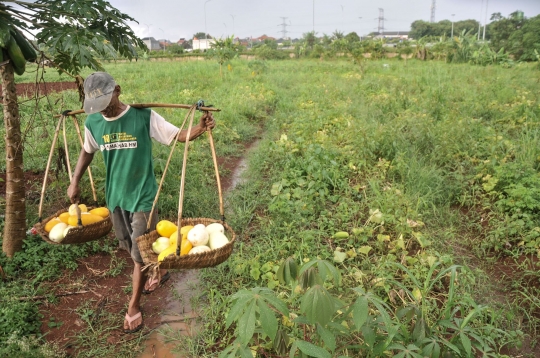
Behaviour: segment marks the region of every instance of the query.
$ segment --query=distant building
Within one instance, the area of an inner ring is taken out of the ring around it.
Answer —
[[[161,48],[160,44],[155,38],[151,37],[146,37],[142,39],[142,40],[150,51],[157,51],[161,50]]]
[[[207,50],[211,48],[211,44],[212,44],[216,41],[213,39],[197,39],[195,36],[193,39],[192,49],[195,50],[199,50],[203,51]]]
[[[165,51],[170,45],[172,45],[171,41],[167,39],[160,39],[158,40],[160,47],[160,49]]]
[[[409,35],[409,31],[394,31],[392,32],[384,32],[376,34],[375,34],[373,38],[376,39],[386,38],[389,39],[400,39],[404,40],[408,39]]]
[[[275,38],[267,36],[268,35],[263,35],[257,38],[253,38],[252,41],[255,42],[263,42],[268,39],[269,40],[276,40]]]

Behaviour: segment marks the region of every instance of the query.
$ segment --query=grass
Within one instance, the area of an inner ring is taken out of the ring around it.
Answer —
[[[530,337],[530,346],[534,347],[539,320],[535,308],[537,289],[521,279],[516,285],[490,280],[490,268],[504,255],[536,254],[537,199],[533,190],[538,168],[537,140],[540,115],[537,75],[533,67],[523,63],[510,69],[429,62],[369,61],[362,70],[348,61],[270,61],[254,76],[248,62],[236,60],[222,81],[215,62],[146,62],[109,64],[105,66],[122,87],[124,102],[192,103],[201,98],[221,109],[214,135],[219,156],[241,156],[242,143],[250,142],[263,127],[263,137],[250,157],[246,180],[226,195],[227,218],[239,237],[232,258],[216,268],[202,270],[202,292],[197,304],[204,314],[202,334],[186,344],[194,357],[214,356],[238,335],[224,324],[230,306],[229,297],[242,288],[270,287],[286,301],[285,288],[278,282],[273,269],[291,255],[301,262],[318,257],[332,262],[337,246],[350,253],[342,263],[334,263],[345,276],[343,287],[328,288],[345,299],[352,297],[349,289],[360,286],[387,301],[390,293],[402,286],[413,292],[414,281],[396,275],[387,263],[398,262],[419,278],[427,274],[427,260],[435,259],[444,269],[456,263],[472,267],[460,282],[456,302],[463,307],[489,306],[495,321],[482,312],[472,326],[481,337],[496,339],[496,354],[504,344],[515,345],[524,330]],[[185,216],[218,217],[217,200],[208,143],[198,139],[191,148],[186,181]],[[48,152],[54,125],[53,110],[43,103],[44,118],[32,118],[30,104],[22,110],[29,151],[25,150],[25,169],[43,170],[43,158]],[[174,218],[176,214],[181,152],[181,145],[167,176],[159,206],[161,217]],[[81,355],[105,356],[111,353],[99,344],[99,332],[105,330],[102,326],[95,337],[85,331],[83,340],[92,342]],[[63,172],[48,190],[48,203],[65,199],[66,176]],[[76,95],[65,93],[51,96],[49,103],[63,103],[62,108],[79,108]],[[154,146],[157,180],[160,176],[169,147]],[[184,111],[159,109],[163,116],[180,126]],[[96,155],[95,175],[99,192],[103,195],[103,167]],[[495,285],[506,287],[504,299],[489,295]],[[437,305],[426,305],[426,319],[438,316]],[[73,130],[69,125],[70,153],[78,151]],[[332,237],[337,230],[350,232],[350,239],[339,241]],[[34,200],[28,207],[29,223],[36,219]],[[486,331],[488,326],[506,333],[502,336]],[[368,255],[359,253],[360,247],[370,247]],[[34,270],[29,268],[24,274],[32,277]],[[398,247],[400,234],[405,248]],[[351,347],[349,355],[359,354]],[[291,328],[289,335],[299,334]]]

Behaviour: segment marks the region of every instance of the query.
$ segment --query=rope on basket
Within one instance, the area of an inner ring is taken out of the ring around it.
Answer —
[[[150,233],[150,228],[155,209],[169,165],[175,148],[178,141],[176,137],[170,152],[162,175],[154,201],[152,207],[147,225],[146,234]],[[192,105],[185,117],[179,130],[178,135],[183,129],[189,117],[188,133],[187,131],[185,145],[185,158],[186,156],[190,136],[191,132],[191,128],[195,112],[197,105]],[[145,271],[148,267],[150,269],[149,275],[151,280],[158,279],[158,283],[160,279],[160,269],[159,271],[160,262],[150,263],[141,268],[141,271]],[[185,172],[185,159],[184,161],[182,170],[181,185],[181,190],[183,190],[184,177],[183,173]],[[177,240],[177,255],[180,255],[180,250],[181,240]],[[178,223],[178,228],[182,228],[180,219]],[[181,205],[180,207],[180,214],[181,212]]]
[[[69,179],[72,180],[72,175],[71,168],[69,162],[69,153],[65,128],[65,120],[68,115],[73,111],[69,110],[66,110],[62,112],[62,113],[56,127],[55,132],[51,146],[47,163],[42,187],[39,206],[38,211],[38,223],[41,223],[43,219],[42,217],[44,197],[49,173],[55,146],[59,136],[60,126],[62,126],[63,130],[63,134],[64,144],[66,155]],[[90,166],[87,169],[90,180],[93,196],[94,201],[97,207],[97,197],[94,183],[92,177]],[[83,141],[78,123],[75,117],[76,116],[72,116],[75,124],[81,146],[81,149],[83,146]],[[79,218],[80,221],[80,215]]]
[[[190,260],[185,258],[181,261],[180,256],[181,239],[177,239],[177,245],[175,255],[172,262],[170,256],[160,263],[156,258],[152,258],[149,254],[151,240],[155,240],[154,236],[158,235],[154,230],[149,234],[151,221],[148,222],[146,234],[136,239],[143,258],[147,264],[142,267],[142,271],[149,269],[149,275],[151,279],[159,279],[160,273],[160,267],[163,263],[166,268],[198,268],[214,266],[224,261],[231,253],[234,240],[234,232],[225,222],[223,198],[216,154],[212,134],[212,130],[208,128],[207,131],[209,138],[218,189],[220,210],[221,218],[221,222],[232,235],[231,241],[226,248],[214,250],[214,257],[209,260],[205,258],[206,263],[202,265],[194,265],[197,267],[190,267]],[[184,197],[186,168],[189,145],[189,140],[193,123],[195,112],[197,110],[208,113],[207,109],[212,107],[204,107],[204,102],[200,101],[195,105],[191,106],[188,113],[185,118],[180,130],[182,130],[188,118],[189,120],[186,137],[183,159],[179,198],[179,203],[177,227],[181,228],[184,221],[191,225],[195,225],[195,222],[203,222],[207,224],[211,222],[217,222],[216,220],[205,218],[192,219],[192,218],[182,219]],[[153,205],[151,215],[153,215],[161,188],[175,146],[172,147]]]

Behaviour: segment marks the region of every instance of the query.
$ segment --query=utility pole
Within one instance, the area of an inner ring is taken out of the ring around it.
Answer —
[[[485,15],[483,31],[483,41],[485,41],[485,37],[486,27],[488,11],[488,4],[489,0],[486,0],[486,4]]]
[[[452,18],[452,24],[451,33],[451,37],[453,40],[454,26],[454,18],[455,14],[451,14]]]
[[[233,37],[234,35],[235,30],[234,23],[235,16],[231,14],[230,16],[232,17],[233,23]]]
[[[431,17],[430,22],[433,23],[435,22],[435,16],[436,4],[436,0],[432,0],[431,11]]]
[[[313,34],[315,34],[314,28],[315,16],[315,0],[313,0]]]
[[[379,9],[378,26],[378,31],[379,35],[382,35],[384,32],[384,9],[380,8]]]
[[[289,26],[285,20],[289,17],[281,17],[283,20],[283,22],[279,25],[282,26],[282,31],[281,29],[282,35],[282,37],[284,40],[287,36],[287,32],[286,27]]]
[[[479,22],[479,26],[478,31],[477,38],[478,42],[480,38],[481,24],[481,19],[483,7],[483,0],[482,0],[481,5],[481,13]]]

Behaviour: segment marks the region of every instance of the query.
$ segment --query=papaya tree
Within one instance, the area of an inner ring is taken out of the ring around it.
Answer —
[[[237,56],[239,51],[239,47],[234,43],[234,35],[233,35],[224,39],[214,39],[214,41],[211,45],[211,49],[208,53],[208,56],[216,59],[220,66],[220,77],[223,78],[223,74],[222,70],[223,64],[231,60]]]
[[[136,48],[145,46],[143,42],[135,36],[127,21],[137,21],[113,7],[105,0],[39,0],[32,2],[13,0],[0,0],[0,72],[2,88],[3,117],[6,135],[5,139],[6,157],[6,206],[2,249],[10,257],[22,247],[22,242],[26,235],[26,216],[23,153],[24,144],[22,139],[19,109],[14,75],[23,75],[27,61],[38,61],[45,57],[61,72],[69,74],[82,82],[79,73],[84,68],[103,70],[99,58],[115,58],[119,55],[131,59],[136,57]],[[48,49],[46,53],[36,51],[33,44],[26,39],[35,36],[35,43]]]

